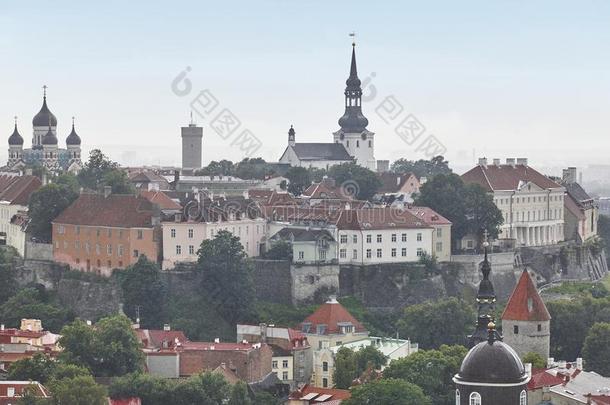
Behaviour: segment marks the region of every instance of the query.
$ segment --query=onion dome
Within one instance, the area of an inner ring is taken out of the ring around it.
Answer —
[[[72,125],[72,129],[70,133],[66,139],[66,144],[69,145],[79,145],[81,144],[81,140],[77,133],[75,132],[74,121],[74,116],[73,118]]]
[[[47,133],[44,136],[41,141],[42,145],[56,145],[58,144],[58,140],[51,128],[51,124],[49,124],[49,128]]]
[[[290,137],[294,137],[295,135],[295,131],[292,125],[291,124],[290,130],[289,128],[288,134]]]
[[[16,119],[15,121],[15,125],[13,133],[11,135],[8,140],[9,145],[15,145],[15,146],[24,144],[24,140],[18,131],[17,126]]]
[[[46,98],[46,86],[43,86],[44,89],[43,104],[40,111],[36,115],[33,119],[33,126],[36,127],[46,126],[50,124],[51,126],[56,127],[57,125],[57,119],[53,113],[51,113],[47,105]]]
[[[508,345],[502,342],[494,324],[490,323],[488,326],[488,340],[478,344],[471,349],[463,360],[459,373],[455,376],[454,381],[459,384],[461,383],[490,384],[525,384],[530,379],[522,362],[516,352]]]

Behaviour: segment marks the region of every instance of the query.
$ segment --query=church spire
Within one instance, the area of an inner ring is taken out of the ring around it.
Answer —
[[[345,98],[345,112],[338,122],[341,128],[344,133],[360,133],[365,131],[368,124],[368,120],[362,113],[361,104],[362,94],[361,81],[358,76],[355,49],[356,44],[352,41],[352,50],[350,72],[348,79],[346,81],[346,87],[344,92]],[[349,35],[353,37],[354,33]]]
[[[478,310],[477,324],[474,333],[468,338],[470,347],[472,347],[481,342],[487,340],[488,335],[487,331],[489,322],[493,323],[494,319],[493,313],[495,308],[496,297],[492,282],[489,278],[491,271],[491,265],[488,256],[488,249],[489,245],[487,232],[485,232],[485,242],[483,243],[484,251],[484,259],[481,268],[483,278],[480,283],[476,299]]]

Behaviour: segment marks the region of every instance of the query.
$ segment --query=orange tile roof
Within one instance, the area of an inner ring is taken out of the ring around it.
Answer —
[[[527,270],[522,273],[501,317],[502,320],[531,321],[549,321],[551,317],[547,309],[538,292],[536,287]]]
[[[479,184],[488,191],[501,190],[517,190],[520,184],[531,182],[544,189],[550,189],[561,188],[562,186],[527,165],[488,165],[486,166],[478,165],[462,175],[462,179],[467,183],[475,183]]]
[[[158,205],[161,210],[180,210],[182,209],[181,205],[172,200],[168,195],[161,191],[146,190],[142,190],[138,193],[152,203]]]
[[[344,323],[351,323],[356,333],[367,332],[363,325],[353,316],[339,303],[335,300],[330,300],[318,308],[314,313],[307,317],[301,325],[301,328],[307,323],[311,324],[310,333],[316,333],[318,325],[325,325],[325,330],[324,334],[336,334],[340,333],[340,328],[339,324]]]
[[[442,216],[432,209],[428,207],[410,206],[406,209],[429,225],[448,225],[453,224],[449,220]]]
[[[12,204],[16,204],[25,206],[28,205],[29,198],[32,193],[42,186],[41,182],[37,177],[29,175],[19,176],[0,175],[0,201],[6,201]]]
[[[308,384],[299,389],[290,394],[290,399],[300,399],[305,396],[315,393],[320,394],[312,399],[310,403],[328,403],[329,401],[333,401],[349,399],[351,396],[351,392],[347,390],[331,388],[325,388],[315,387]],[[320,398],[319,397],[323,395],[332,395],[326,401],[320,402],[315,400],[316,397]]]

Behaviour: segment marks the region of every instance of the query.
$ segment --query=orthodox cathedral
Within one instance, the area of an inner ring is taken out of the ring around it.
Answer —
[[[367,130],[368,120],[363,114],[361,105],[362,99],[361,81],[358,77],[355,50],[355,43],[352,43],[352,50],[350,72],[344,93],[345,101],[345,111],[343,115],[338,121],[340,128],[333,135],[333,143],[296,143],[296,131],[291,127],[288,133],[288,146],[279,160],[282,163],[288,163],[292,166],[312,167],[326,169],[334,165],[353,161],[360,165],[375,171],[376,163],[374,156],[374,133]]]
[[[66,149],[58,148],[57,125],[57,117],[48,109],[46,95],[46,86],[44,86],[43,101],[41,109],[34,117],[32,122],[33,128],[32,147],[24,150],[24,139],[18,131],[16,116],[14,130],[8,139],[9,149],[7,167],[10,170],[20,169],[26,166],[41,166],[51,171],[68,171],[77,172],[81,166],[81,139],[75,130],[73,117],[71,132],[66,136]]]

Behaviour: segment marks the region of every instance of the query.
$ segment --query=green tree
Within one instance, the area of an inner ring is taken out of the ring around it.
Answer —
[[[583,355],[583,359],[588,370],[597,372],[598,374],[605,375],[610,375],[610,323],[600,322],[593,325],[589,331],[584,342]]]
[[[122,314],[110,317],[102,318],[96,325],[94,337],[94,345],[97,356],[95,369],[93,371],[95,376],[118,376],[133,372],[140,371],[143,364],[143,355],[141,351],[139,342],[132,328],[130,320]]]
[[[78,194],[70,186],[61,184],[47,184],[34,192],[30,197],[28,208],[28,212],[31,219],[28,228],[33,237],[45,242],[50,242],[52,233],[52,221],[78,198]]]
[[[437,350],[422,350],[400,359],[391,361],[389,366],[384,369],[384,378],[391,378],[400,379],[419,386],[435,405],[450,405],[454,403],[454,385],[452,381],[453,376],[458,372],[462,361],[468,350],[462,346],[451,346],[443,345]]]
[[[15,275],[15,267],[13,261],[13,257],[17,254],[10,247],[2,247],[0,250],[0,305],[4,304],[8,299],[14,295],[17,288],[17,283]]]
[[[72,314],[49,301],[40,291],[34,288],[25,288],[20,290],[13,296],[0,306],[0,319],[9,326],[15,327],[19,326],[21,319],[28,318],[40,319],[44,327],[49,330],[55,332],[59,331],[65,323],[73,318]]]
[[[70,190],[75,194],[80,194],[80,185],[77,176],[73,174],[69,173],[64,173],[57,176],[53,181],[55,184],[66,187]]]
[[[333,380],[336,388],[343,389],[347,389],[351,386],[354,379],[358,377],[358,364],[355,352],[349,348],[345,347],[341,347],[337,352],[335,356]]]
[[[51,392],[55,405],[62,405],[67,404],[74,405],[107,405],[107,398],[106,389],[102,386],[95,383],[94,379],[90,376],[79,376],[72,378],[68,378],[51,381],[48,386]]]
[[[229,231],[219,231],[214,239],[203,241],[198,252],[198,268],[203,274],[202,287],[216,306],[217,310],[228,320],[232,322],[250,318],[255,301],[255,294],[250,265],[239,238],[234,236]]]
[[[420,347],[425,349],[436,348],[444,344],[461,344],[465,342],[465,338],[474,328],[475,313],[471,305],[456,298],[452,297],[443,300],[413,305],[405,308],[402,316],[398,321],[397,326],[401,336],[408,336],[413,341],[418,343]]]
[[[48,399],[44,398],[38,398],[38,390],[33,386],[28,386],[24,388],[20,398],[19,398],[16,405],[49,405],[50,403]]]
[[[8,371],[8,380],[27,381],[36,381],[45,384],[53,375],[55,371],[57,363],[46,355],[41,353],[36,353],[31,357],[16,361],[11,364]]]
[[[381,351],[374,346],[370,345],[360,349],[355,353],[357,362],[357,372],[359,377],[366,369],[371,368],[376,370],[380,370],[387,363],[388,357],[384,355]]]
[[[392,172],[400,174],[405,173],[412,173],[419,178],[424,177],[429,180],[439,174],[447,175],[452,173],[452,170],[448,167],[449,162],[445,161],[443,156],[436,156],[429,160],[423,160],[413,161],[402,158],[392,163],[391,170]]]
[[[604,249],[607,261],[610,261],[610,217],[605,215],[599,215],[598,220],[598,234],[601,240],[602,245]]]
[[[293,256],[293,252],[292,245],[289,241],[283,240],[278,240],[272,244],[270,249],[264,254],[264,259],[275,260],[292,260]]]
[[[95,368],[96,355],[95,352],[95,333],[92,327],[88,325],[82,320],[77,320],[63,327],[60,333],[61,337],[58,343],[63,349],[58,358],[65,363],[83,367],[91,371]]]
[[[245,158],[236,165],[234,170],[235,174],[238,178],[247,179],[253,179],[264,180],[268,176],[274,173],[274,171],[271,166],[267,164],[265,160],[259,157],[260,158]]]
[[[280,405],[282,402],[271,394],[267,392],[263,391],[260,391],[255,394],[254,403],[256,405]]]
[[[344,194],[361,200],[369,200],[375,195],[382,184],[378,176],[372,171],[353,162],[349,162],[338,165],[332,166],[328,172],[328,176],[335,179],[336,183],[341,189]]]
[[[312,181],[311,174],[309,170],[303,167],[299,167],[293,166],[288,170],[284,176],[288,179],[289,183],[288,187],[288,191],[294,195],[297,196],[301,195],[306,188],[310,185]]]
[[[428,397],[426,397],[421,388],[414,384],[402,380],[386,378],[358,386],[353,389],[351,398],[343,401],[342,404],[349,405],[367,405],[371,404],[380,405],[431,405],[432,403]]]
[[[136,308],[139,308],[140,320],[142,327],[149,328],[153,328],[162,324],[164,320],[166,294],[165,287],[161,279],[160,271],[156,263],[150,261],[144,256],[140,256],[137,262],[124,270],[117,271],[116,273],[122,292],[124,308],[125,314],[132,319],[136,319]]]
[[[541,369],[546,367],[546,364],[547,360],[543,358],[540,354],[533,352],[529,352],[525,354],[524,355],[522,360],[524,364],[527,363],[532,364],[532,367],[536,369]]]
[[[309,173],[312,182],[321,182],[328,174],[327,170],[321,168],[311,167],[307,169]]]
[[[120,169],[112,169],[103,174],[101,185],[104,186],[110,186],[112,194],[130,194],[134,193],[135,189],[131,182],[130,182],[126,172]]]
[[[227,405],[251,405],[252,403],[251,399],[249,398],[247,386],[244,382],[239,381],[233,386],[231,390],[231,394]]]
[[[217,175],[221,175],[226,176],[233,175],[235,170],[233,162],[226,160],[222,160],[220,161],[212,161],[204,168],[195,172],[196,175],[206,176]]]
[[[83,166],[82,170],[78,174],[79,183],[86,188],[97,191],[102,183],[105,175],[109,172],[119,167],[118,163],[111,160],[98,149],[95,149],[90,151],[89,159]]]
[[[415,200],[416,205],[426,206],[431,208],[448,219],[452,222],[452,245],[455,250],[458,241],[467,234],[472,233],[481,237],[486,229],[493,238],[498,235],[499,227],[503,222],[502,212],[494,205],[491,195],[487,194],[483,188],[478,185],[471,184],[467,185],[462,181],[461,177],[454,174],[440,174],[420,187],[420,193]]]
[[[556,358],[572,360],[580,356],[587,332],[594,323],[596,310],[597,306],[594,299],[587,297],[573,300],[554,300],[546,303],[547,307],[552,318],[550,334],[551,354]]]

